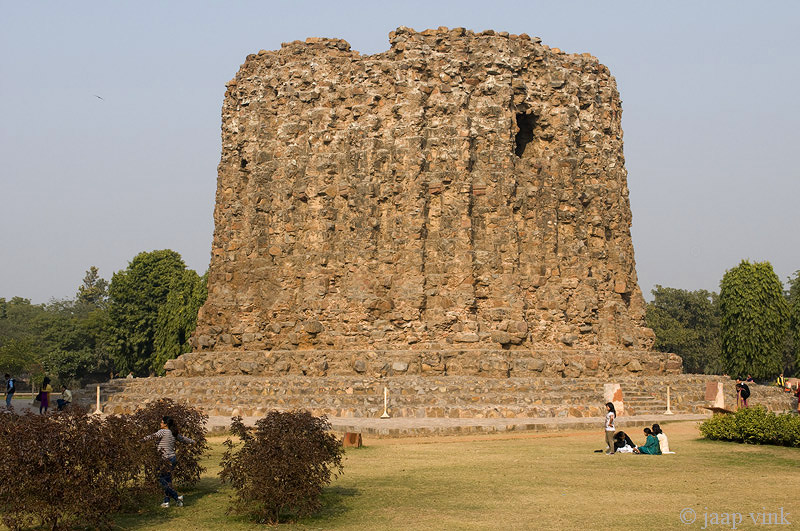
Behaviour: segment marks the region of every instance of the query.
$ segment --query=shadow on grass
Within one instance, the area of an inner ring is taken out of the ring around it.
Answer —
[[[117,514],[114,518],[114,529],[136,529],[142,527],[150,527],[162,524],[167,525],[174,520],[181,518],[184,514],[182,509],[175,506],[175,502],[171,500],[171,506],[167,508],[159,507],[164,498],[162,493],[147,495],[145,500],[141,501],[139,507],[132,507]],[[223,485],[219,478],[207,477],[201,479],[192,487],[177,487],[178,493],[185,495],[184,507],[190,509],[196,505],[219,505],[224,514],[227,499],[208,502],[212,498],[225,496],[219,492]]]
[[[358,488],[352,488],[335,486],[324,489],[321,499],[322,506],[319,512],[312,516],[299,520],[299,523],[308,524],[310,525],[340,517],[352,510],[346,502],[348,498],[352,498],[361,494]]]
[[[246,524],[250,521],[246,515],[226,514],[230,499],[228,490],[218,478],[203,478],[191,489],[181,491],[185,496],[185,508],[191,510],[201,508],[205,511],[215,513],[214,522],[230,520],[231,524]],[[138,508],[134,508],[127,512],[122,512],[115,516],[114,529],[138,529],[144,527],[182,528],[187,522],[183,521],[186,513],[179,507],[160,508],[161,495],[152,495]],[[351,510],[347,503],[347,499],[360,495],[360,491],[355,488],[331,487],[323,490],[321,501],[322,506],[319,512],[307,518],[297,519],[290,514],[281,515],[281,523],[299,523],[309,525],[318,525],[331,519],[341,517]]]

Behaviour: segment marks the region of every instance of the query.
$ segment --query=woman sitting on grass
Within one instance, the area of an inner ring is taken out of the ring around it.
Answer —
[[[659,424],[652,424],[652,433],[657,437],[659,444],[660,449],[662,454],[674,454],[675,452],[670,451],[667,436],[663,432]]]
[[[634,453],[635,445],[627,434],[623,431],[618,431],[614,436],[614,447],[616,452],[625,453]]]
[[[661,452],[658,440],[651,430],[650,428],[644,428],[644,432],[647,436],[645,445],[637,447],[634,452],[639,454],[656,455],[661,455]]]

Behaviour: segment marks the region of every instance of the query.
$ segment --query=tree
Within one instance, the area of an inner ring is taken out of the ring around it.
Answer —
[[[138,375],[160,372],[167,355],[171,356],[179,354],[185,347],[181,346],[193,329],[188,329],[187,320],[183,314],[185,305],[192,306],[196,303],[185,293],[194,293],[197,288],[196,275],[187,274],[187,268],[179,254],[171,250],[160,250],[151,252],[142,252],[133,259],[126,270],[115,273],[109,286],[109,309],[111,351],[116,371],[122,373],[132,372]],[[159,331],[159,326],[173,329]],[[155,342],[158,336],[158,348]]]
[[[0,346],[0,366],[4,371],[14,375],[37,372],[37,359],[34,348],[28,340],[8,339]]]
[[[43,361],[44,367],[47,373],[56,377],[61,384],[69,385],[70,382],[79,381],[82,377],[94,372],[98,372],[98,360],[94,352],[87,348],[79,350],[67,350],[55,349],[47,353]]]
[[[198,311],[207,298],[207,274],[200,278],[194,270],[187,270],[174,279],[165,303],[159,308],[154,345],[153,370],[159,374],[163,374],[163,367],[165,362],[191,350],[188,340],[197,323]]]
[[[769,262],[752,263],[743,260],[737,267],[726,272],[720,284],[720,300],[722,353],[724,366],[730,375],[739,376],[750,374],[756,378],[770,379],[782,370],[782,352],[789,323],[789,308],[783,293],[783,287]]]
[[[18,375],[38,373],[41,369],[39,364],[44,347],[40,332],[44,319],[45,305],[32,305],[30,300],[15,296],[11,300],[5,301],[4,308],[5,315],[0,321],[0,364],[4,369]]]
[[[106,282],[97,275],[97,268],[91,267],[79,288],[76,300],[53,300],[46,304],[34,305],[27,299],[16,297],[4,303],[5,318],[0,318],[0,359],[6,367],[18,374],[39,374],[43,369],[63,383],[86,379],[99,373],[107,373],[109,362],[107,339],[108,320],[105,305]]]
[[[690,291],[657,285],[652,292],[655,300],[647,305],[646,320],[648,326],[654,331],[656,338],[654,348],[659,351],[676,353],[682,357],[685,372],[714,374],[721,372],[720,320],[719,313],[718,294],[704,290]]]
[[[789,289],[787,295],[790,313],[791,347],[792,358],[787,365],[793,365],[795,372],[800,368],[800,271],[796,271],[793,277],[789,277]]]
[[[79,286],[76,300],[79,303],[98,308],[104,307],[108,294],[108,282],[104,279],[99,277],[98,267],[91,266],[84,277],[83,284]]]

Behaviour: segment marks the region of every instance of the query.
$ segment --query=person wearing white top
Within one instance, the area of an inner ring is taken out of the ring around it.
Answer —
[[[653,424],[652,427],[653,434],[657,437],[662,454],[674,454],[675,452],[670,451],[667,436],[663,432],[659,424]]]
[[[616,413],[615,408],[612,402],[608,402],[606,405],[607,412],[605,420],[605,438],[607,445],[606,454],[614,454],[615,452],[614,442],[615,424]]]

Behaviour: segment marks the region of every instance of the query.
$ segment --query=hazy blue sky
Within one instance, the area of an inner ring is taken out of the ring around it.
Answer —
[[[797,161],[800,119],[800,2],[671,1],[663,2],[482,1],[427,2],[150,2],[48,2],[0,0],[0,297],[23,296],[37,302],[73,296],[87,269],[95,264],[107,280],[141,251],[168,248],[178,251],[190,267],[202,273],[209,264],[213,224],[212,214],[220,149],[220,112],[225,86],[249,53],[280,47],[281,42],[320,36],[344,38],[361,53],[377,53],[388,49],[388,33],[400,24],[420,30],[442,26],[527,33],[567,52],[591,52],[612,70],[622,96],[625,151],[633,218],[633,236],[640,284],[647,295],[654,284],[691,289],[717,290],[722,274],[743,259],[771,261],[782,281],[800,267],[800,169]]]

